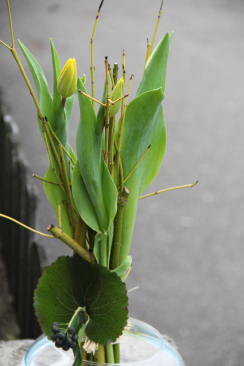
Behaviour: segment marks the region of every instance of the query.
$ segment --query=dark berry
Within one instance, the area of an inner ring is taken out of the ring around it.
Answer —
[[[65,341],[65,345],[66,343],[70,348],[73,343],[72,339],[69,337],[67,337]]]
[[[60,324],[58,322],[54,322],[53,325],[53,326],[60,327]]]
[[[69,347],[73,349],[77,346],[77,342],[73,342],[71,346]]]
[[[63,344],[62,347],[62,348],[64,351],[68,351],[69,350],[69,346],[67,344]]]
[[[73,334],[72,336],[72,340],[75,342],[79,341],[78,340],[78,335],[77,334]]]
[[[55,325],[53,325],[52,327],[52,331],[55,335],[56,334],[60,332],[60,328]]]
[[[64,342],[60,340],[56,340],[55,345],[58,349],[59,348],[62,347],[63,343]]]
[[[64,341],[66,338],[65,334],[63,333],[58,333],[57,335],[58,339]]]
[[[52,334],[51,336],[51,340],[54,341],[56,341],[57,340],[58,334]]]
[[[68,328],[68,333],[71,334],[75,334],[75,328],[71,327]]]

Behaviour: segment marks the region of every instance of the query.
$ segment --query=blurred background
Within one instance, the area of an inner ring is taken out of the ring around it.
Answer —
[[[127,281],[128,290],[139,285],[139,289],[130,293],[130,315],[154,326],[163,334],[167,334],[174,339],[187,366],[243,366],[244,350],[244,253],[243,249],[244,233],[243,217],[244,197],[243,185],[244,131],[243,119],[244,115],[244,2],[240,0],[207,0],[203,1],[187,0],[165,1],[155,44],[169,31],[175,31],[170,49],[166,87],[166,95],[163,104],[167,128],[167,147],[161,171],[147,192],[200,181],[195,187],[161,194],[139,202],[131,252],[133,259],[133,269]],[[49,38],[52,38],[63,66],[69,57],[76,58],[79,76],[87,74],[87,85],[90,92],[90,39],[97,10],[100,0],[58,0],[10,0],[15,40],[19,38],[32,53],[41,65],[52,91],[52,70]],[[104,80],[104,56],[108,56],[111,65],[115,62],[122,63],[122,53],[125,48],[127,83],[130,75],[134,74],[130,97],[134,97],[143,72],[147,38],[152,39],[161,0],[127,0],[119,1],[105,0],[100,14],[94,41],[96,98],[101,99]],[[38,229],[44,232],[50,223],[57,223],[43,191],[42,183],[31,178],[32,172],[43,177],[48,166],[44,143],[39,135],[34,105],[13,58],[9,51],[0,44],[0,86],[4,106],[19,127],[19,140],[29,165],[28,172],[30,182],[38,188],[38,203],[37,207]],[[45,251],[41,265],[49,264],[59,255],[72,253],[62,243],[42,238],[34,238]],[[6,4],[4,0],[0,0],[0,39],[11,45]],[[75,149],[75,139],[79,116],[76,104],[70,124],[70,143]],[[17,51],[29,76],[28,68],[22,54]]]

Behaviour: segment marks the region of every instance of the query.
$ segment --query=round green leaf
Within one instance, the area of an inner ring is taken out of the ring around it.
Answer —
[[[127,323],[128,315],[128,298],[126,294],[126,286],[115,273],[111,272],[104,267],[92,264],[76,255],[72,257],[64,256],[60,257],[53,263],[45,268],[43,275],[40,279],[34,294],[34,306],[37,317],[43,332],[50,338],[52,332],[51,330],[53,322],[65,323],[69,323],[73,315],[78,307],[85,307],[90,319],[86,327],[86,334],[90,340],[103,345],[113,342],[121,335],[123,330]]]

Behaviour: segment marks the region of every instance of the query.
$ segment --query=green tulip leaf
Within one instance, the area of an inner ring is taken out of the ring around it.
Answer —
[[[123,132],[121,144],[121,159],[123,168],[124,178],[126,178],[137,164],[149,145],[151,145],[146,155],[126,182],[125,185],[129,188],[130,194],[124,209],[123,222],[121,251],[120,252],[120,264],[124,262],[128,256],[130,244],[132,236],[138,200],[143,191],[145,190],[158,174],[165,151],[166,141],[166,130],[161,103],[163,99],[162,88],[149,91],[134,99],[128,106],[127,111],[125,116]]]
[[[123,276],[130,267],[132,264],[132,257],[130,256],[128,256],[126,260],[118,267],[115,269],[111,271],[114,272],[119,276]]]
[[[27,62],[33,77],[37,91],[39,100],[39,103],[43,116],[47,116],[48,120],[53,128],[53,102],[52,97],[49,91],[47,82],[45,76],[41,67],[37,61],[27,48],[19,40],[18,42],[20,47]],[[40,132],[43,137],[42,127],[42,123],[39,118],[37,118]]]
[[[101,123],[102,119],[96,117],[93,107],[89,99],[83,95],[79,93],[78,96],[80,108],[80,121],[78,127],[76,141],[77,153],[77,157],[82,178],[87,190],[99,223],[99,232],[107,232],[115,216],[117,209],[117,191],[104,160],[102,150],[102,139],[103,123]],[[85,88],[80,79],[78,81],[78,89],[82,90],[85,93],[87,93]],[[83,220],[85,221],[82,216],[79,206],[77,205],[78,210]]]
[[[97,232],[100,232],[99,223],[94,207],[84,182],[82,178],[78,162],[77,162],[74,168],[72,178],[72,190],[75,203],[78,211],[83,221],[91,228]]]
[[[74,257],[61,256],[53,263],[45,268],[42,276],[39,280],[37,288],[34,294],[34,306],[38,321],[44,333],[50,338],[52,331],[52,326],[53,322],[57,322],[61,324],[69,323],[77,308],[82,306],[90,318],[86,326],[86,334],[90,340],[103,345],[113,342],[121,335],[123,330],[127,323],[128,315],[128,298],[126,294],[126,286],[115,273],[111,272],[104,267],[92,264],[75,255]]]
[[[165,90],[166,74],[167,67],[167,63],[169,51],[170,39],[168,31],[165,36],[159,43],[155,48],[153,52],[147,61],[146,68],[141,81],[138,88],[136,95],[137,96],[150,90],[157,89],[161,87],[164,94]]]
[[[69,153],[71,157],[75,163],[77,162],[77,158],[71,146],[69,144]]]
[[[75,94],[66,100],[65,108],[63,111],[62,99],[57,90],[57,80],[61,70],[59,59],[52,40],[50,39],[53,69],[53,99],[49,91],[47,82],[45,76],[41,67],[37,61],[27,48],[19,41],[20,47],[25,57],[33,77],[36,87],[38,95],[39,103],[43,116],[46,116],[52,128],[58,139],[67,150],[69,149],[68,138],[68,128],[75,97]],[[58,204],[61,204],[61,212],[63,229],[69,236],[71,233],[68,215],[62,202],[66,199],[65,195],[60,187],[56,185],[48,183],[44,183],[45,192],[58,218]],[[56,178],[50,166],[45,176],[45,179],[52,182],[57,182]],[[52,163],[55,170],[58,175],[58,169],[56,161],[54,158],[50,144],[49,143],[49,148],[51,155]],[[65,153],[64,156],[67,172],[69,168],[69,158]],[[37,119],[42,138],[43,136],[42,123],[39,117]],[[58,142],[54,137],[53,140],[57,152]],[[70,171],[70,176],[72,176],[72,171]]]
[[[58,204],[61,204],[61,212],[62,228],[65,233],[71,237],[72,237],[72,233],[70,225],[69,218],[64,205],[63,203],[66,199],[66,197],[63,192],[61,188],[57,185],[49,183],[44,182],[44,189],[47,196],[55,212],[57,218],[58,220]],[[49,182],[57,182],[56,178],[51,168],[50,166],[43,178]]]
[[[62,123],[64,119],[64,112],[62,104],[62,98],[60,94],[58,93],[57,88],[57,84],[58,78],[61,72],[61,68],[59,58],[51,38],[50,41],[52,58],[53,70],[53,113],[54,119],[53,126],[52,126],[54,131],[56,131]]]

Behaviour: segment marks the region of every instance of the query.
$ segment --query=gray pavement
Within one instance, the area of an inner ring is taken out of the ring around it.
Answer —
[[[130,293],[130,316],[146,321],[174,338],[187,366],[244,366],[244,295],[243,291],[244,269],[244,233],[243,218],[244,196],[243,186],[244,176],[244,126],[243,122],[244,110],[244,2],[240,0],[170,1],[165,0],[157,41],[169,30],[175,32],[170,51],[164,108],[168,137],[167,148],[161,171],[147,192],[183,184],[192,183],[199,178],[199,184],[193,189],[180,190],[140,201],[132,246],[133,269],[128,280],[128,288],[140,285],[139,289]],[[89,81],[90,53],[90,37],[99,1],[12,0],[11,5],[15,36],[25,44],[41,64],[51,86],[52,74],[49,38],[53,39],[63,65],[69,57],[76,57],[79,75],[86,73]],[[96,97],[101,96],[104,79],[104,56],[108,54],[110,62],[121,62],[121,54],[124,47],[127,55],[127,75],[135,74],[131,94],[134,95],[143,71],[145,55],[146,38],[152,36],[160,1],[138,0],[111,1],[105,0],[101,13],[94,42],[96,74]],[[4,99],[20,129],[20,136],[26,156],[30,164],[30,171],[43,176],[47,168],[47,160],[44,147],[38,132],[35,110],[25,85],[8,50],[0,46],[0,87],[4,92]],[[39,228],[44,231],[50,222],[56,222],[42,189],[42,185],[37,182],[40,194],[39,215]],[[58,255],[71,252],[60,243],[41,239],[51,262]],[[0,0],[0,39],[10,44],[6,7],[4,0]],[[75,147],[75,135],[79,117],[77,109],[71,121],[70,142]]]

